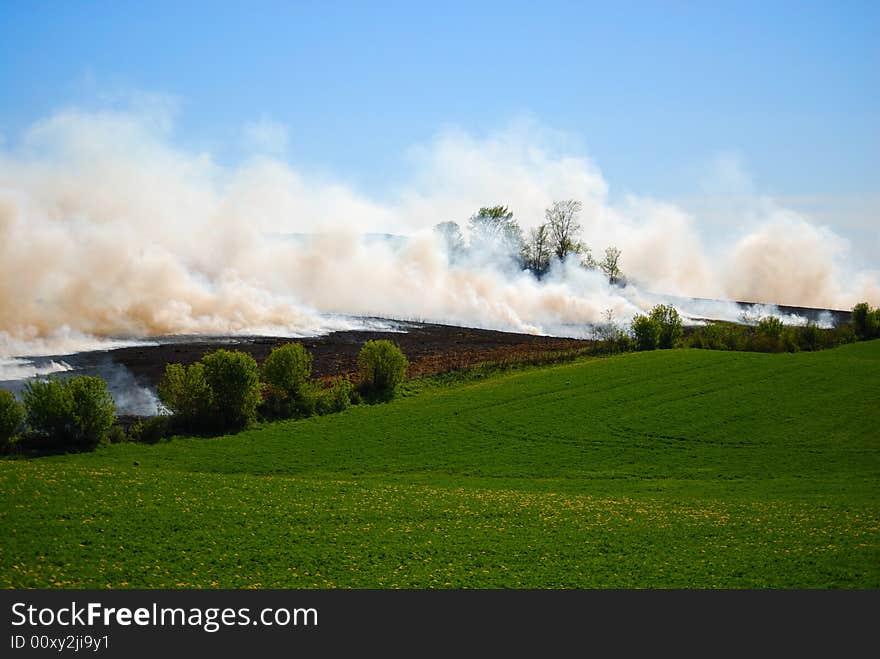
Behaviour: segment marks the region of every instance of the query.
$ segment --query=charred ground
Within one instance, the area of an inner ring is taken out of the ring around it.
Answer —
[[[451,371],[488,361],[500,361],[525,354],[574,350],[589,347],[592,342],[588,340],[539,336],[436,324],[406,323],[405,332],[361,330],[339,331],[322,336],[297,339],[278,337],[210,337],[151,346],[128,347],[109,351],[111,358],[131,371],[138,380],[153,387],[157,385],[168,363],[189,364],[199,360],[205,354],[221,348],[244,351],[261,363],[274,347],[294,341],[300,341],[313,356],[313,377],[322,378],[352,373],[357,370],[357,356],[363,343],[372,339],[390,339],[399,345],[410,361],[409,376],[422,376]]]

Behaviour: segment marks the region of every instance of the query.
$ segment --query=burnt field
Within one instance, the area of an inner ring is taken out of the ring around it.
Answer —
[[[402,331],[362,330],[337,331],[321,336],[298,339],[266,336],[242,337],[194,337],[191,341],[177,335],[160,341],[160,345],[127,347],[108,351],[113,361],[126,367],[140,382],[155,388],[169,363],[189,364],[199,360],[205,354],[220,348],[244,351],[261,363],[275,347],[294,341],[301,342],[313,355],[313,377],[324,378],[354,373],[357,369],[356,360],[361,346],[369,339],[388,339],[397,343],[410,360],[409,376],[414,377],[430,375],[457,370],[488,361],[504,361],[538,353],[559,352],[588,348],[596,342],[591,340],[534,335],[431,323],[406,322],[398,324]],[[851,313],[844,311],[777,305],[778,311],[816,321],[824,315],[838,325],[848,322]],[[735,302],[745,315],[756,307],[756,303]],[[695,328],[685,325],[685,336]],[[717,301],[701,300],[712,304]]]
[[[337,331],[323,336],[298,339],[278,337],[202,338],[150,346],[129,347],[108,351],[113,361],[126,367],[142,383],[155,387],[163,375],[167,363],[189,364],[199,360],[205,354],[220,348],[247,352],[261,364],[274,347],[294,341],[301,342],[313,356],[313,377],[322,378],[353,373],[357,370],[357,355],[364,342],[373,339],[389,339],[398,344],[410,361],[409,375],[413,377],[430,375],[456,370],[486,361],[502,361],[530,354],[585,349],[594,343],[589,340],[540,336],[435,324],[406,323],[406,332],[362,330]]]

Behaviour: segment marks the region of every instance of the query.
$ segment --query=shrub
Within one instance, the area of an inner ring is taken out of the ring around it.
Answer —
[[[785,326],[780,319],[773,317],[765,317],[760,319],[753,333],[749,338],[747,349],[760,352],[798,352],[801,332],[798,328]]]
[[[805,326],[799,327],[797,339],[798,345],[801,350],[814,351],[819,350],[826,347],[823,332],[814,321],[808,321]]]
[[[172,417],[165,414],[159,415],[137,421],[131,428],[129,432],[132,441],[141,443],[154,444],[171,435],[172,431]]]
[[[867,302],[863,302],[854,306],[851,312],[851,319],[853,327],[857,336],[861,339],[867,338],[869,332],[868,321],[870,314],[870,308]]]
[[[864,340],[880,337],[880,308],[872,310],[867,302],[862,302],[853,307],[851,315],[853,328],[858,338]]]
[[[658,322],[654,319],[650,317],[642,315],[638,315],[633,318],[631,325],[635,341],[636,349],[640,351],[653,350],[657,348],[661,328]]]
[[[346,377],[341,377],[335,379],[331,385],[321,390],[318,394],[316,405],[316,412],[323,415],[342,411],[351,406],[352,395],[354,388],[350,380]]]
[[[119,425],[113,425],[107,433],[107,439],[111,444],[120,443],[128,441],[128,436],[124,428]]]
[[[259,376],[259,369],[255,360],[246,353],[238,351],[229,351],[221,349],[205,355],[201,360],[204,367],[204,376],[211,392],[211,407],[212,417],[220,430],[242,429],[256,417],[256,411],[261,399]]]
[[[291,343],[273,349],[264,362],[262,368],[264,382],[263,389],[263,402],[260,408],[262,414],[270,418],[284,418],[309,416],[315,413],[318,403],[319,389],[309,381],[312,367],[312,356],[301,343]]]
[[[206,430],[211,424],[212,391],[207,381],[203,364],[198,362],[186,367],[180,363],[166,365],[165,373],[158,386],[158,396],[163,405],[175,415],[175,421],[181,429],[192,431]]]
[[[317,408],[320,389],[315,383],[309,381],[302,384],[293,392],[289,393],[282,389],[269,384],[263,383],[263,399],[259,408],[260,413],[265,417],[272,419],[302,418],[314,415]]]
[[[795,327],[785,327],[780,337],[779,342],[782,350],[788,352],[796,352],[800,350],[798,341],[799,335]]]
[[[298,417],[307,417],[316,414],[318,406],[318,402],[320,394],[320,386],[313,382],[306,382],[295,393],[292,397],[290,407],[292,411],[292,415]]]
[[[745,329],[719,323],[711,323],[695,329],[689,340],[689,346],[696,348],[719,350],[739,350],[743,348]]]
[[[360,376],[360,385],[363,393],[382,398],[393,396],[396,387],[404,380],[408,366],[408,359],[396,344],[388,340],[370,340],[365,343],[358,356],[358,364]]]
[[[266,383],[262,383],[261,388],[261,402],[258,408],[259,414],[264,418],[271,419],[288,418],[294,414],[293,401],[286,391],[272,385]]]
[[[615,322],[612,309],[605,312],[605,321],[598,324],[595,328],[595,333],[600,342],[597,345],[597,352],[611,354],[626,352],[631,349],[631,341],[629,336],[624,329]]]
[[[28,427],[33,434],[48,443],[81,450],[93,448],[106,438],[107,433],[115,421],[115,406],[103,379],[91,376],[77,376],[63,382],[57,379],[36,380],[26,385],[24,399]]]
[[[616,335],[608,341],[607,348],[611,354],[624,353],[633,349],[631,337],[623,330],[617,330]]]
[[[268,384],[283,390],[290,394],[295,394],[299,388],[309,380],[312,368],[312,356],[301,343],[290,343],[283,346],[274,348],[264,362],[262,368],[264,381]]]
[[[63,383],[55,378],[35,380],[26,384],[24,392],[24,401],[26,413],[26,422],[31,434],[43,439],[55,439],[61,442],[68,432],[68,427],[72,420],[72,402],[67,394]]]
[[[99,377],[85,376],[79,376],[68,380],[66,387],[71,397],[74,416],[74,442],[82,446],[94,446],[106,439],[109,430],[116,420],[114,402],[107,388],[106,382]]]
[[[659,328],[657,342],[657,347],[664,349],[668,349],[674,347],[683,334],[682,322],[678,311],[671,305],[664,305],[660,304],[653,307],[650,314],[650,318],[657,323]]]
[[[24,416],[24,411],[22,406],[15,398],[11,392],[4,390],[0,390],[0,445],[4,444],[10,440],[20,429]]]
[[[857,339],[854,329],[851,325],[847,324],[836,328],[832,331],[833,341],[833,345],[843,345],[855,342]]]
[[[778,318],[768,316],[759,320],[756,330],[758,334],[773,339],[780,339],[782,335],[784,327],[783,323]]]

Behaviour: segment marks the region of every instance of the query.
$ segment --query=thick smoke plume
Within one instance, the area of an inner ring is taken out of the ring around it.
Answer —
[[[275,157],[254,157],[234,168],[220,166],[208,155],[174,146],[168,117],[132,112],[89,113],[64,111],[34,125],[16,146],[0,147],[0,355],[60,354],[104,338],[139,338],[170,334],[281,333],[300,336],[346,326],[345,314],[431,320],[521,331],[577,335],[610,308],[622,323],[663,295],[732,299],[847,309],[860,300],[880,303],[878,272],[848,270],[848,241],[788,210],[772,209],[752,222],[732,244],[715,245],[701,234],[699,221],[675,206],[649,199],[632,199],[622,205],[609,202],[608,184],[587,159],[561,155],[535,141],[533,126],[516,126],[484,140],[449,133],[412,153],[413,178],[388,200],[381,201],[337,183],[307,177]],[[596,252],[611,244],[622,249],[621,266],[631,285],[621,289],[570,262],[556,266],[543,280],[484,259],[451,261],[431,227],[451,219],[464,225],[477,208],[496,203],[508,204],[525,230],[538,224],[554,199],[581,199],[583,239]],[[386,240],[374,234],[395,234],[406,239]]]

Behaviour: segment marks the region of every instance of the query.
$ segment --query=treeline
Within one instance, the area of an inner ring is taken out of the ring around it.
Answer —
[[[773,317],[762,318],[753,327],[726,323],[713,323],[695,328],[682,342],[685,347],[763,352],[789,352],[822,350],[857,341],[880,338],[880,308],[872,309],[867,302],[856,304],[851,311],[850,323],[831,328],[820,328],[813,320],[798,326],[785,325],[780,319]]]
[[[406,376],[409,361],[397,345],[387,340],[366,341],[358,356],[358,372],[354,382],[347,375],[323,382],[312,379],[312,355],[298,342],[274,348],[260,367],[251,355],[240,351],[218,350],[207,354],[194,364],[168,364],[158,387],[159,399],[168,412],[137,422],[126,433],[117,423],[115,405],[104,380],[95,376],[37,379],[27,384],[20,404],[9,391],[0,390],[0,447],[5,451],[87,451],[105,442],[138,441],[151,443],[175,433],[210,435],[240,431],[258,419],[271,420],[296,418],[333,413],[363,402],[372,403],[391,399]]]
[[[821,328],[813,321],[797,326],[786,325],[777,317],[763,317],[754,325],[744,325],[717,321],[685,330],[679,312],[670,305],[656,305],[649,314],[635,316],[627,330],[615,324],[609,311],[605,321],[597,329],[601,351],[608,353],[675,348],[673,347],[773,353],[822,350],[857,341],[880,338],[880,308],[873,309],[866,303],[860,303],[851,310],[851,323],[832,328]]]
[[[439,235],[451,262],[467,258],[478,261],[483,259],[508,261],[540,278],[546,274],[554,261],[562,261],[574,256],[585,269],[601,271],[612,284],[625,285],[625,279],[620,266],[621,250],[613,246],[606,247],[601,258],[597,259],[589,246],[581,238],[582,227],[578,219],[584,205],[577,200],[555,201],[545,212],[545,222],[524,234],[512,211],[501,205],[482,208],[468,220],[469,239],[466,243],[461,227],[454,221],[441,222],[435,226],[435,232]]]

